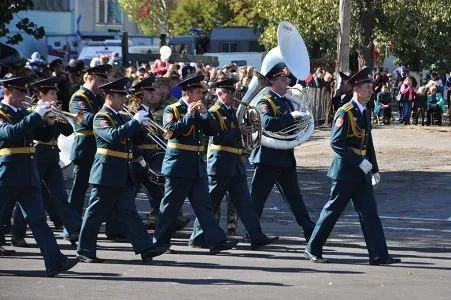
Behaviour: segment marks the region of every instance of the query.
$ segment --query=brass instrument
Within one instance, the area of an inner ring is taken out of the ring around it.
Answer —
[[[49,124],[55,122],[53,121],[58,121],[62,123],[71,124],[80,124],[83,120],[84,116],[83,112],[73,113],[67,112],[60,109],[54,107],[50,107],[50,112],[49,112],[44,116],[44,120]],[[33,110],[36,105],[35,105],[30,102],[23,101],[22,104],[23,105],[29,110]]]
[[[151,119],[149,119],[146,124],[142,124],[148,132],[149,137],[159,146],[163,149],[166,149],[166,142],[164,139],[170,139],[173,133],[171,130],[167,130],[155,121]],[[137,96],[133,95],[127,97],[129,100],[129,107],[124,104],[123,109],[120,113],[126,115],[132,119],[138,110],[142,100]],[[157,134],[162,134],[164,140]]]
[[[260,114],[257,108],[235,98],[232,99],[245,107],[240,116],[240,118],[237,117],[239,124],[244,124],[252,127],[252,131],[246,135],[242,135],[241,144],[243,149],[250,151],[260,146],[261,140],[262,131],[261,118]]]
[[[278,42],[278,46],[270,50],[264,58],[260,72],[254,71],[254,75],[249,85],[248,90],[241,101],[253,106],[260,100],[262,95],[268,91],[268,80],[262,75],[268,73],[277,63],[284,62],[293,75],[297,78],[306,78],[310,68],[310,63],[307,50],[304,41],[295,27],[288,22],[284,21],[279,24],[277,34]],[[285,98],[292,103],[296,111],[300,111],[303,115],[295,121],[293,124],[281,130],[274,132],[262,130],[261,143],[264,147],[283,150],[288,149],[292,149],[304,142],[310,137],[314,129],[314,120],[312,112],[303,101],[290,95],[285,95]],[[238,107],[237,117],[241,118],[247,108],[243,104]]]

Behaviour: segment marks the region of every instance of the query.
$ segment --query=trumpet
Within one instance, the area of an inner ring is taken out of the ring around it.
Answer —
[[[74,123],[75,124],[80,124],[83,120],[84,116],[83,112],[74,113],[70,113],[54,107],[50,107],[50,112],[47,113],[44,117],[44,118],[47,123],[51,123],[55,121],[58,121],[62,123],[70,124]],[[25,101],[24,101],[20,103],[24,106],[29,110],[35,109],[33,108],[36,106],[29,102]]]
[[[79,124],[83,121],[84,117],[84,116],[83,112],[71,113],[52,107],[51,106],[51,111],[45,116],[49,121],[56,120],[54,121],[59,121],[63,123],[70,124],[74,123],[75,124]]]

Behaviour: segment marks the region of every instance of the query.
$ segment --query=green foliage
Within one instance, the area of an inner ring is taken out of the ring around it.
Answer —
[[[335,56],[337,39],[338,17],[338,1],[334,0],[324,0],[320,1],[306,0],[294,0],[290,1],[282,0],[256,0],[257,13],[269,22],[261,37],[260,41],[268,50],[277,45],[277,40],[276,33],[278,24],[284,20],[291,22],[297,28],[304,40],[309,51],[310,56],[315,59],[320,57],[331,58]]]
[[[232,12],[227,2],[219,0],[208,1],[200,0],[179,0],[177,7],[170,18],[170,26],[172,29],[171,33],[174,35],[188,34],[192,28],[197,27],[202,29],[207,32],[218,24],[227,24],[232,18]]]
[[[21,33],[11,34],[8,26],[15,17],[17,17],[17,13],[21,11],[27,10],[33,7],[33,1],[29,0],[2,0],[0,3],[0,37],[6,36],[7,40],[6,44],[17,44],[23,40]],[[39,26],[32,22],[27,18],[19,19],[15,26],[20,30],[28,34],[33,36],[37,39],[41,38],[45,35],[45,31],[43,27]]]
[[[378,32],[377,39],[383,42],[392,41],[393,49],[386,49],[390,51],[399,59],[399,63],[404,65],[410,69],[418,71],[424,68],[433,68],[438,71],[445,72],[451,70],[451,52],[449,44],[451,33],[451,1],[447,0],[441,0],[415,1],[417,5],[412,5],[412,1],[406,0],[399,0],[395,1],[388,1],[382,5],[382,10],[385,18],[384,23],[378,24]]]
[[[175,9],[177,1],[175,0],[149,0],[148,3],[149,7],[148,14],[139,14],[146,2],[145,0],[119,0],[120,7],[128,16],[132,20],[138,23],[140,29],[144,34],[151,35],[156,35],[160,33],[169,33],[170,29],[168,20],[171,12]]]
[[[386,52],[391,52],[399,58],[399,63],[404,65],[413,70],[419,70],[433,66],[437,70],[446,71],[451,69],[451,52],[449,48],[449,38],[451,34],[451,0],[384,0],[356,0],[351,2],[351,48],[358,52],[359,56],[365,51],[367,60],[372,51],[368,43],[371,39],[380,45],[382,54]],[[268,24],[261,38],[261,42],[268,50],[277,44],[276,31],[278,23],[283,20],[289,21],[297,27],[307,45],[312,60],[319,58],[323,61],[331,61],[336,57],[338,21],[338,0],[290,0],[256,0],[257,13],[263,18],[267,20]],[[388,41],[392,41],[393,49],[386,49]]]

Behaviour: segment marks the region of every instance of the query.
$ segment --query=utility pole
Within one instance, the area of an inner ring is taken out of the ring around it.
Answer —
[[[339,9],[339,27],[338,38],[337,61],[335,75],[338,82],[339,78],[339,71],[345,72],[349,72],[349,55],[350,33],[350,29],[351,7],[351,0],[340,0]],[[338,89],[338,83],[336,87]]]
[[[349,55],[350,33],[351,6],[351,0],[340,0],[339,7],[339,21],[338,40],[337,57],[335,73],[335,90],[339,89],[341,82],[341,78],[338,72],[349,72]],[[329,116],[332,109],[332,98],[331,96],[327,106],[327,112],[325,118],[325,123],[329,125]]]

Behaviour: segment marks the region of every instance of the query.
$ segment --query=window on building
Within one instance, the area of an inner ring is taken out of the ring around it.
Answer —
[[[251,41],[249,44],[249,51],[252,52],[264,52],[264,47],[260,45],[257,41]]]
[[[118,1],[119,0],[97,0],[97,6],[96,4],[97,12],[97,24],[114,25],[122,25],[122,15]]]
[[[34,10],[47,11],[70,11],[70,0],[33,0],[34,8]]]
[[[236,42],[221,42],[221,52],[238,52],[238,43]]]

